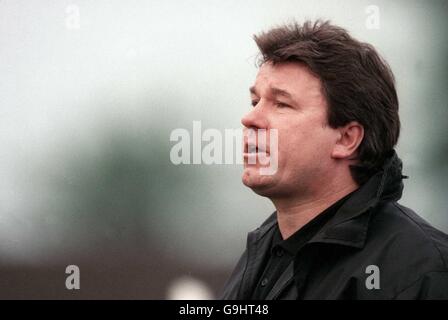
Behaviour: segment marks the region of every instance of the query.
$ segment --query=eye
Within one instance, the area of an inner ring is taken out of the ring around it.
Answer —
[[[258,101],[256,100],[252,100],[251,103],[251,104],[254,108],[258,103]]]
[[[288,108],[291,107],[287,104],[280,102],[276,102],[276,106],[280,108]]]

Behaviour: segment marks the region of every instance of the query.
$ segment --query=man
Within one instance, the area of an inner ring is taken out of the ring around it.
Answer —
[[[250,89],[253,108],[241,121],[247,130],[276,130],[279,136],[275,151],[269,141],[262,146],[245,138],[245,161],[242,182],[258,194],[272,200],[276,210],[260,227],[248,235],[247,247],[224,289],[222,299],[419,299],[448,298],[448,236],[431,226],[410,209],[398,204],[403,188],[402,164],[394,150],[400,131],[398,104],[393,75],[389,67],[371,45],[355,40],[343,29],[326,22],[319,22],[280,26],[255,37],[262,58],[256,81]],[[264,152],[269,156],[276,152],[278,164],[274,174],[264,175],[259,172],[267,164],[247,161],[252,155]]]

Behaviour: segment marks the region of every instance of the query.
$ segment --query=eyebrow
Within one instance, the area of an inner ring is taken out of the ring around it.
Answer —
[[[290,99],[294,100],[291,94],[285,90],[275,87],[270,87],[270,93],[274,96],[283,96]],[[256,86],[253,86],[249,88],[250,93],[256,95],[258,95],[257,91],[255,87]]]
[[[273,86],[270,90],[272,95],[277,96],[284,96],[284,97],[292,99],[292,95],[288,92],[284,90],[274,87]]]
[[[256,86],[253,86],[249,88],[250,93],[256,95],[258,95],[257,92],[256,88],[254,87]]]

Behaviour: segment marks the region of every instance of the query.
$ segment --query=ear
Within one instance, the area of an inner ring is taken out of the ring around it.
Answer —
[[[357,150],[363,139],[364,135],[364,129],[362,125],[355,121],[352,121],[344,126],[337,128],[339,135],[337,140],[334,146],[331,156],[336,159],[350,159],[355,155]]]

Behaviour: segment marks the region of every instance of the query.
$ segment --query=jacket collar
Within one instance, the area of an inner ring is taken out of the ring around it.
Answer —
[[[386,159],[381,169],[377,172],[346,201],[331,220],[326,224],[318,234],[309,241],[309,243],[325,243],[343,245],[358,248],[363,248],[365,244],[370,218],[372,208],[382,201],[389,200],[396,201],[400,199],[403,191],[403,178],[408,178],[402,175],[402,162],[393,149]]]
[[[357,190],[353,194],[341,207],[330,221],[325,224],[321,231],[314,236],[308,243],[324,243],[348,246],[358,248],[364,247],[370,219],[370,209],[376,206],[379,202],[387,200],[396,201],[401,198],[403,187],[402,178],[408,178],[402,175],[402,162],[393,149],[387,157],[381,169],[377,172],[364,184]],[[259,228],[252,233],[252,238],[255,242],[264,237],[277,222],[275,211]]]

